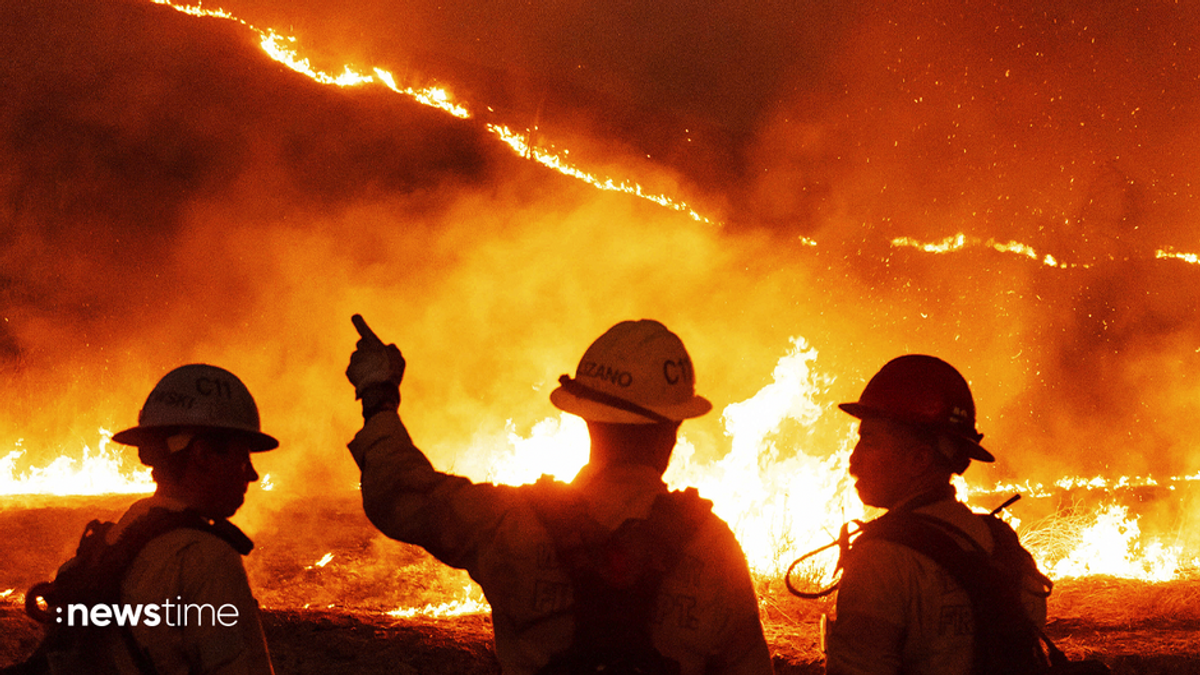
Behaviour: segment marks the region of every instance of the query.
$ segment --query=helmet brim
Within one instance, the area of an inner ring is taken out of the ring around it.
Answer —
[[[120,444],[139,447],[160,442],[166,437],[178,432],[185,427],[177,425],[155,426],[139,425],[114,434],[112,440]],[[279,447],[279,441],[273,437],[262,432],[232,427],[210,427],[203,428],[236,433],[244,437],[249,443],[251,452],[264,452]]]
[[[577,396],[560,386],[550,393],[550,399],[553,405],[563,411],[580,417],[589,421],[624,424],[654,424],[656,421],[633,412],[619,409],[599,402]],[[709,400],[695,394],[690,400],[677,404],[646,407],[650,410],[670,420],[677,422],[702,416],[710,412],[713,406]]]
[[[859,419],[874,418],[880,418],[891,419],[898,422],[924,428],[930,428],[951,434],[961,442],[961,446],[970,459],[987,463],[995,462],[995,457],[975,440],[952,429],[941,426],[918,423],[857,402],[847,402],[838,405],[839,409]]]

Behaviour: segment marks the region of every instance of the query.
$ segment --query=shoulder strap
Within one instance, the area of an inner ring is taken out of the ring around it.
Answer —
[[[572,582],[574,602],[571,610],[576,623],[572,645],[543,668],[542,673],[569,673],[602,667],[614,673],[634,665],[631,672],[673,672],[679,665],[661,655],[653,646],[650,630],[663,577],[677,566],[686,545],[694,535],[712,503],[703,501],[695,490],[658,495],[647,518],[627,520],[611,533],[589,516],[584,505],[568,486],[543,478],[535,487],[530,502],[552,538],[559,563]],[[641,671],[644,663],[653,663],[654,667]]]
[[[208,532],[222,539],[242,555],[249,554],[254,545],[236,526],[224,519],[210,520],[191,509],[176,511],[156,506],[125,528],[116,542],[109,544],[106,537],[116,524],[93,519],[86,527],[77,548],[74,563],[61,569],[53,581],[35,584],[26,595],[25,610],[30,617],[47,626],[47,635],[34,657],[47,651],[68,648],[73,630],[57,626],[58,610],[72,604],[111,604],[120,602],[120,591],[126,572],[134,560],[151,541],[171,531],[187,528]],[[153,664],[137,643],[128,626],[120,626],[120,632],[134,662],[142,673],[155,673]],[[41,609],[39,601],[47,606]]]
[[[990,530],[994,541],[993,558],[1000,564],[1011,569],[1022,570],[1025,575],[1035,580],[1041,587],[1041,591],[1031,592],[1040,597],[1049,597],[1054,586],[1053,581],[1041,572],[1032,556],[1020,543],[1019,537],[1010,525],[994,515],[981,515]]]
[[[54,622],[56,616],[37,607],[41,599],[52,608],[74,602],[117,602],[121,583],[128,567],[149,542],[166,533],[185,528],[205,531],[222,539],[242,555],[248,554],[254,545],[236,526],[224,519],[212,521],[190,509],[178,511],[155,507],[129,525],[114,544],[107,544],[107,535],[116,524],[94,520],[87,525],[76,550],[75,563],[61,570],[53,582],[36,584],[26,596],[26,611],[33,618],[44,624]]]
[[[534,485],[528,502],[550,535],[559,564],[570,570],[578,563],[582,564],[587,555],[587,550],[608,535],[601,526],[588,515],[584,506],[568,485],[557,481],[551,476],[543,475]]]
[[[975,620],[975,673],[992,672],[1010,672],[1008,664],[1015,664],[1016,672],[1036,672],[1049,666],[1042,648],[1044,637],[1039,629],[1027,616],[1020,597],[1022,576],[1028,572],[1024,565],[1015,569],[995,555],[1000,550],[1007,551],[1012,544],[1025,553],[1011,528],[999,521],[1012,535],[997,535],[993,554],[988,554],[976,545],[966,550],[949,531],[962,532],[945,521],[915,513],[898,513],[893,517],[884,516],[865,526],[862,537],[883,539],[909,548],[928,557],[946,571],[969,595]],[[989,521],[998,519],[991,516],[981,516]]]
[[[210,520],[193,509],[171,510],[156,506],[129,525],[121,534],[118,540],[107,550],[111,553],[103,561],[122,577],[130,564],[151,541],[163,535],[178,529],[192,529],[207,532],[223,540],[244,557],[253,549],[253,544],[240,529],[225,519]]]
[[[944,569],[969,592],[977,577],[975,573],[981,563],[985,563],[988,556],[972,539],[950,524],[921,514],[894,512],[864,524],[859,541],[881,539],[907,547],[928,557]],[[962,545],[954,535],[965,538]],[[964,550],[963,544],[974,547]]]
[[[529,503],[551,536],[561,564],[572,574],[572,570],[582,566],[594,566],[596,549],[622,537],[626,531],[637,528],[646,534],[651,567],[662,573],[670,572],[678,562],[687,543],[694,537],[702,522],[711,512],[712,502],[701,498],[695,488],[661,494],[655,499],[648,517],[644,520],[630,519],[611,533],[589,516],[585,506],[570,487],[544,475],[533,487],[533,496]]]

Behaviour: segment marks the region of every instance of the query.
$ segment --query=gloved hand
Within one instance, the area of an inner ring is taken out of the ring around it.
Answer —
[[[356,398],[363,400],[363,415],[365,420],[375,413],[387,409],[396,410],[400,401],[399,390],[406,364],[404,358],[395,344],[385,345],[367,325],[360,315],[355,314],[352,319],[361,337],[357,343],[345,375],[355,387]]]
[[[389,383],[397,387],[401,384],[406,364],[405,360],[395,344],[385,345],[378,341],[374,342],[365,338],[359,340],[356,345],[356,350],[352,353],[346,376],[355,387],[356,398],[361,399],[365,391],[377,385]]]

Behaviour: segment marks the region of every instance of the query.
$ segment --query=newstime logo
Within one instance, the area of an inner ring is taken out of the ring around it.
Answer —
[[[161,625],[170,627],[213,626],[233,627],[238,623],[239,610],[234,604],[224,604],[217,607],[211,604],[192,604],[180,602],[182,597],[178,595],[174,604],[169,598],[158,604],[124,603],[90,605],[79,603],[56,608],[56,622],[71,627],[106,627],[110,625],[155,627]]]

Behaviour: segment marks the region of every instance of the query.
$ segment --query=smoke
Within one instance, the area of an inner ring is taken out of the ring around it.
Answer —
[[[803,87],[761,127],[750,149],[765,178],[749,191],[772,227],[798,229],[856,259],[849,269],[888,305],[916,299],[918,313],[901,312],[894,341],[943,354],[971,379],[983,418],[980,425],[1012,472],[1037,475],[1195,472],[1198,465],[1193,443],[1196,398],[1197,343],[1195,266],[1158,258],[1159,251],[1195,251],[1196,76],[1200,58],[1188,45],[1200,17],[1186,10],[1153,4],[1059,3],[1055,5],[933,2],[914,10],[864,12],[833,60],[844,81],[843,94],[814,107]],[[1002,256],[985,245],[944,256],[885,248],[897,236],[937,243],[959,232],[979,242],[1020,242],[1039,252],[1036,260]],[[909,336],[929,329],[942,335],[914,341]],[[881,326],[897,312],[884,309],[873,325]],[[1042,265],[1047,255],[1060,265]]]
[[[683,337],[697,366],[699,389],[721,406],[754,396],[797,335],[821,353],[814,367],[832,380],[822,404],[853,399],[880,364],[903,352],[935,353],[959,367],[973,384],[987,441],[1002,463],[974,471],[988,478],[1089,472],[1195,472],[1190,420],[1196,419],[1195,265],[1153,257],[1159,249],[1193,250],[1197,54],[1187,50],[1198,20],[1170,7],[1076,3],[1022,8],[946,2],[890,10],[865,3],[411,3],[228,3],[225,8],[254,25],[294,33],[318,66],[336,72],[342,63],[389,68],[405,86],[443,82],[479,115],[459,121],[377,87],[345,90],[315,83],[267,59],[251,31],[232,21],[191,17],[141,1],[62,0],[33,5],[3,0],[0,170],[0,353],[7,385],[4,437],[24,437],[36,463],[105,428],[127,427],[156,379],[180,362],[207,361],[236,371],[257,396],[266,429],[284,442],[258,466],[298,492],[352,491],[357,475],[343,448],[358,422],[343,370],[355,337],[347,317],[358,311],[409,357],[404,417],[440,466],[451,466],[466,439],[503,437],[510,419],[520,430],[553,413],[546,395],[592,339],[622,318],[658,317]],[[640,199],[600,192],[513,155],[483,129],[492,120],[530,129],[540,145],[566,148],[581,166],[682,198],[719,224],[699,223]],[[963,232],[981,245],[944,255],[892,246],[898,236],[933,242]],[[702,453],[720,453],[726,444],[717,414],[684,427]],[[1037,260],[991,249],[984,242],[1022,242],[1038,252]]]
[[[95,440],[98,426],[129,426],[155,379],[178,363],[197,360],[226,364],[253,384],[256,373],[276,375],[286,367],[286,359],[266,343],[290,338],[299,318],[270,316],[273,307],[293,304],[293,297],[279,298],[281,287],[322,297],[328,260],[300,269],[271,254],[272,239],[284,238],[321,247],[340,234],[318,232],[356,204],[403,198],[389,219],[403,228],[404,215],[438,207],[437,188],[454,183],[481,183],[494,169],[495,152],[483,149],[479,131],[425,108],[374,93],[334,93],[264,59],[250,33],[229,22],[196,19],[144,3],[5,3],[3,72],[3,217],[0,346],[6,359],[8,436],[38,439],[25,447],[53,456],[78,439]],[[377,254],[368,242],[336,249],[357,264],[370,264]],[[349,223],[354,231],[370,230],[373,224]]]

